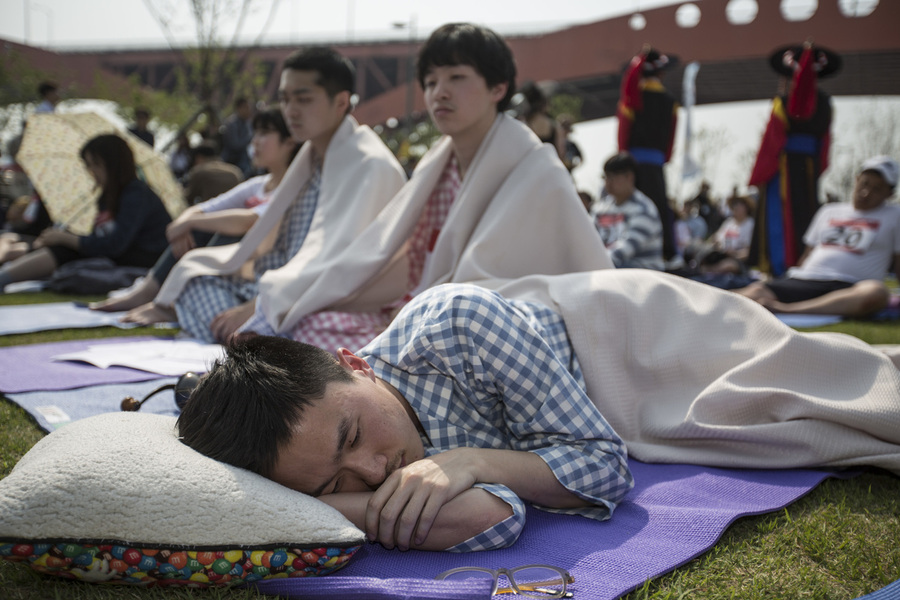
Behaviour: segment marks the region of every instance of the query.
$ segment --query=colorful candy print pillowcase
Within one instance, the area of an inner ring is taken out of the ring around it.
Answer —
[[[178,441],[174,417],[142,413],[111,413],[76,421],[46,436],[31,449],[0,484],[0,558],[27,563],[38,572],[93,582],[202,587],[232,585],[273,577],[303,577],[329,574],[347,563],[364,542],[364,533],[326,504],[250,472],[205,457]]]

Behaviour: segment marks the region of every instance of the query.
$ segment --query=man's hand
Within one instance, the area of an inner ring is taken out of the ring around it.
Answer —
[[[446,503],[477,483],[472,448],[457,448],[417,461],[392,473],[372,495],[367,504],[365,530],[370,540],[379,542],[387,548],[397,546],[404,550],[424,542],[441,509]]]
[[[448,450],[414,462],[390,474],[375,492],[341,493],[320,496],[321,500],[336,508],[358,527],[366,531],[368,539],[379,542],[387,548],[441,550],[456,545],[494,526],[513,514],[511,506],[491,493],[473,486],[478,483],[496,483],[504,485],[525,501],[548,507],[567,508],[585,506],[590,503],[574,495],[561,485],[543,459],[532,452],[464,447]]]
[[[189,251],[195,247],[194,237],[189,233],[188,234],[175,238],[169,239],[171,249],[174,256],[179,259]]]
[[[463,492],[443,505],[426,539],[420,544],[413,542],[409,547],[421,550],[436,551],[445,550],[487,530],[512,515],[512,509],[506,502],[486,491],[475,487]],[[364,529],[368,502],[374,492],[354,492],[352,493],[337,493],[320,496],[319,500],[335,508],[359,528]],[[407,548],[392,538],[388,540],[390,547]]]
[[[180,238],[190,234],[191,230],[190,223],[187,221],[180,221],[175,220],[167,225],[166,230],[166,236],[169,242],[171,243]]]
[[[170,244],[174,244],[177,239],[191,235],[194,216],[203,214],[201,210],[196,207],[188,207],[184,212],[166,226],[166,236]]]
[[[255,300],[250,301],[226,310],[214,317],[210,324],[210,329],[215,339],[220,343],[227,343],[236,332],[253,314],[255,310]]]

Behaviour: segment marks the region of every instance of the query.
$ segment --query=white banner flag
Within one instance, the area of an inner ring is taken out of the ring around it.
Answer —
[[[693,159],[691,155],[692,125],[691,115],[693,107],[696,101],[696,77],[700,67],[699,63],[695,61],[686,65],[683,78],[683,106],[685,117],[685,135],[682,174],[683,179],[689,179],[697,176],[701,174],[701,170],[699,166]]]

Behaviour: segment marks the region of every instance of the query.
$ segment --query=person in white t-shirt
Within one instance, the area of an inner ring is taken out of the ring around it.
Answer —
[[[852,203],[838,203],[826,204],[818,210],[804,237],[807,248],[798,266],[789,270],[786,277],[766,282],[757,282],[736,292],[755,300],[774,312],[791,313],[832,314],[852,317],[861,317],[870,315],[886,307],[891,297],[883,279],[890,269],[900,276],[900,206],[886,202],[894,193],[900,174],[900,165],[888,156],[876,156],[864,162],[854,188]]]
[[[701,270],[706,273],[726,273],[741,274],[746,271],[745,262],[749,253],[755,222],[753,217],[754,209],[753,200],[747,196],[734,195],[728,199],[728,204],[731,214],[722,224],[712,237],[713,242],[711,251],[702,258]]]

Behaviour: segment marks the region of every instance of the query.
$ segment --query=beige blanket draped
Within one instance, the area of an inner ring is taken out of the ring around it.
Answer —
[[[334,134],[325,153],[319,197],[309,232],[301,249],[313,255],[346,246],[369,224],[405,183],[405,174],[394,156],[381,140],[369,127],[359,125],[352,116],[347,116]],[[238,273],[247,262],[268,251],[284,214],[303,189],[314,170],[311,144],[304,144],[272,196],[269,207],[239,243],[230,245],[192,250],[177,263],[158,293],[155,302],[165,306],[172,306],[189,280],[200,275],[219,275]]]
[[[851,336],[831,333],[798,333],[759,305],[738,295],[681,278],[645,270],[623,269],[555,277],[533,277],[511,282],[499,290],[504,296],[541,301],[561,312],[586,378],[589,396],[625,441],[631,456],[643,461],[754,468],[875,465],[900,474],[900,372],[884,354]]]
[[[611,268],[612,263],[581,202],[570,177],[549,145],[544,145],[525,125],[504,115],[499,115],[473,160],[437,240],[419,286],[420,290],[444,282],[489,282],[496,279],[510,279],[536,273],[555,274]],[[314,253],[309,241],[284,268],[268,272],[261,278],[258,305],[275,331],[286,334],[304,316],[324,309],[357,312],[375,311],[407,293],[408,269],[405,245],[453,150],[449,138],[443,138],[423,157],[409,182],[381,212],[373,223],[340,253]]]

